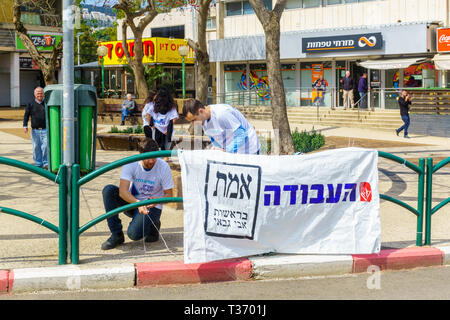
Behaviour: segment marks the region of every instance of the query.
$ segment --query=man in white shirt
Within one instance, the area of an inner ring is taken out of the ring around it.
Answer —
[[[198,121],[201,122],[205,134],[209,136],[215,149],[220,149],[227,152],[245,154],[259,154],[260,148],[260,143],[255,130],[248,122],[244,116],[235,108],[227,104],[216,104],[204,106],[200,101],[193,99],[188,99],[183,106],[183,113],[186,119],[193,123]]]
[[[104,205],[106,212],[128,204],[154,198],[172,197],[172,189],[174,185],[171,171],[169,165],[164,161],[158,158],[153,158],[127,164],[123,166],[119,187],[112,185],[107,185],[102,192]],[[127,230],[128,237],[132,240],[139,240],[145,237],[145,242],[154,242],[159,239],[160,219],[162,208],[162,204],[154,204],[146,206],[142,206],[135,209],[123,212],[132,219]],[[124,242],[124,235],[122,229],[122,224],[117,214],[107,219],[108,226],[112,234],[110,238],[102,244],[102,250],[108,250],[116,247]],[[153,139],[145,139],[147,140],[139,145],[139,152],[142,153],[156,151],[160,150],[157,144]]]

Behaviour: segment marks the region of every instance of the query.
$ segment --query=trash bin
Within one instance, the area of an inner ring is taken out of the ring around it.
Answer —
[[[90,85],[74,84],[74,115],[75,163],[79,164],[81,172],[85,174],[95,169],[96,136],[97,120],[97,101],[96,88]],[[44,97],[48,140],[48,148],[49,170],[56,173],[63,161],[63,149],[64,139],[62,115],[63,93],[63,84],[49,85],[44,88]]]

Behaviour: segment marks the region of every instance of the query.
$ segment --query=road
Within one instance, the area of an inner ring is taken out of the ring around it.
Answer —
[[[231,300],[236,303],[240,300],[302,300],[306,299],[319,300],[386,300],[397,299],[414,300],[418,299],[431,300],[450,299],[450,266],[421,268],[408,270],[376,272],[372,274],[366,273],[347,275],[283,280],[230,282],[188,285],[154,287],[138,289],[109,290],[74,292],[56,292],[28,294],[15,294],[8,296],[0,296],[0,300],[95,300],[189,300]]]

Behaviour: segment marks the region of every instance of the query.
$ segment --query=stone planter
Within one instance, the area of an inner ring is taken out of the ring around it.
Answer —
[[[110,150],[129,151],[138,150],[137,147],[140,142],[145,140],[145,135],[141,134],[134,134],[112,133],[102,133],[97,135],[97,143],[101,150]]]

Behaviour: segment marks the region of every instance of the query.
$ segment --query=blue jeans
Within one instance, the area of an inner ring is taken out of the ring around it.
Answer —
[[[365,92],[359,92],[360,98],[361,98],[360,101],[360,107],[363,108],[367,108],[367,93]]]
[[[125,108],[122,108],[122,122],[125,121],[126,117],[128,117],[131,113],[131,111]]]
[[[31,132],[31,137],[33,152],[33,160],[37,166],[41,167],[46,166],[48,165],[47,154],[47,130],[45,129],[37,130],[39,129],[32,129]]]
[[[403,129],[404,131],[404,136],[407,136],[408,134],[408,128],[410,124],[410,119],[409,115],[401,115],[401,118],[404,123],[404,125],[398,129],[397,128],[397,133],[400,133]]]
[[[138,208],[123,212],[132,219],[127,230],[128,237],[132,240],[139,240],[150,234],[157,234],[158,231],[153,224],[157,225],[160,220],[161,210],[155,207],[150,209],[148,215],[139,214]],[[102,193],[105,210],[108,212],[122,206],[129,204],[119,196],[119,188],[114,185],[106,185],[103,190]],[[122,232],[122,224],[118,214],[117,214],[107,219],[108,226],[112,234],[117,234]]]

